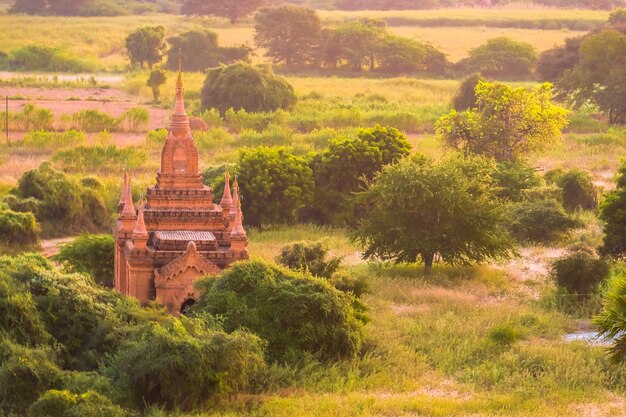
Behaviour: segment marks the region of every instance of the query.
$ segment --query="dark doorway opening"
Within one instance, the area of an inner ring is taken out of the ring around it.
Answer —
[[[188,313],[189,309],[194,305],[195,305],[196,301],[194,299],[190,298],[186,300],[185,301],[182,305],[180,311],[180,313],[184,315]]]

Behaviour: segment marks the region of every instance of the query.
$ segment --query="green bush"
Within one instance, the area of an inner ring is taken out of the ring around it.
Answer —
[[[148,132],[146,136],[146,145],[151,148],[162,148],[165,143],[168,133],[168,129],[156,129]]]
[[[562,191],[562,199],[564,207],[569,210],[582,209],[592,209],[596,208],[598,203],[597,196],[597,191],[592,181],[591,177],[587,172],[577,169],[566,171],[557,168],[546,173],[546,179],[556,184]]]
[[[457,112],[461,112],[471,110],[477,106],[478,98],[475,91],[477,85],[482,79],[479,74],[474,74],[462,81],[458,88],[452,101],[452,106]]]
[[[202,406],[217,395],[247,390],[265,369],[262,346],[258,338],[246,332],[238,331],[229,334],[219,331],[208,330],[199,324],[200,320],[183,318],[180,322],[176,320],[168,325],[155,323],[149,324],[124,344],[115,355],[107,371],[117,385],[121,387],[139,409],[151,405],[160,405],[172,409],[190,410]]]
[[[117,126],[120,130],[128,132],[141,132],[146,130],[149,122],[150,116],[148,110],[143,107],[133,107],[122,114],[118,119],[115,125],[106,128],[107,131]]]
[[[317,277],[330,278],[340,266],[341,260],[340,256],[327,259],[329,250],[320,242],[303,241],[301,242],[295,242],[282,247],[280,255],[276,258],[276,262],[297,271],[308,272]]]
[[[115,130],[120,122],[108,114],[107,114],[95,109],[85,109],[71,115],[71,120],[73,128],[87,132],[98,132],[106,130],[111,131]]]
[[[537,201],[525,201],[512,205],[509,213],[510,219],[509,226],[511,231],[516,238],[523,241],[542,242],[550,242],[571,230],[581,226],[579,222],[569,216],[558,202],[554,200],[539,200]]]
[[[281,109],[290,109],[296,104],[297,100],[293,87],[283,78],[275,75],[268,70],[243,63],[238,63],[209,70],[201,94],[201,108],[206,110],[213,108],[219,110],[221,114],[225,114],[228,109],[232,108],[236,110],[243,109],[249,112],[266,112]]]
[[[87,273],[99,284],[109,287],[113,287],[115,241],[111,235],[107,234],[91,235],[93,234],[84,234],[73,241],[62,246],[59,254],[55,256],[55,260],[63,263],[70,272],[80,272]]]
[[[0,362],[0,410],[8,414],[14,413],[23,415],[29,406],[44,392],[50,389],[59,388],[62,382],[62,371],[54,362],[51,350],[44,348],[29,348],[12,344],[6,340],[0,340],[0,349],[6,353]]]
[[[8,58],[0,62],[3,63],[3,69],[13,71],[38,71],[61,72],[90,72],[95,70],[96,66],[92,63],[75,57],[64,51],[58,49],[41,46],[31,46],[22,47],[11,51]]]
[[[588,299],[597,288],[599,284],[608,278],[610,271],[608,263],[604,260],[587,251],[579,250],[562,257],[554,261],[551,267],[551,275],[557,285],[576,297],[581,301]]]
[[[213,277],[200,280],[197,284],[202,293],[197,310],[222,317],[225,330],[231,331],[241,328],[248,329],[268,342],[267,352],[272,359],[296,362],[306,353],[322,360],[332,360],[354,357],[360,349],[363,337],[362,325],[356,317],[351,297],[332,287],[326,280],[315,278],[308,274],[294,271],[258,260],[237,263],[222,273],[217,279]]]
[[[542,178],[537,174],[537,170],[520,159],[512,161],[504,161],[497,164],[493,176],[496,182],[496,186],[500,188],[498,196],[508,201],[517,202],[521,201],[527,197],[527,192],[542,185]]]
[[[48,390],[34,403],[28,408],[28,417],[125,417],[129,414],[118,406],[113,404],[111,400],[100,394],[92,391],[77,395],[65,390]]]
[[[49,132],[41,130],[35,130],[37,131],[27,132],[22,141],[18,142],[19,145],[31,148],[44,150],[57,149],[68,147],[74,147],[84,145],[86,142],[86,135],[82,132],[74,130],[71,130],[63,132]]]
[[[37,130],[49,130],[53,128],[54,116],[50,110],[37,107],[29,103],[24,106],[22,112],[13,114],[12,120],[20,126],[22,130],[26,131]]]
[[[33,245],[38,243],[39,239],[40,227],[33,213],[22,213],[11,210],[0,210],[0,242],[8,244],[25,245]]]

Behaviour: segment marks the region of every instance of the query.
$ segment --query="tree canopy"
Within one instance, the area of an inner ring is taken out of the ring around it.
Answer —
[[[538,58],[536,49],[531,45],[525,42],[518,41],[505,37],[499,37],[488,40],[486,43],[475,48],[470,51],[467,58],[461,61],[458,65],[471,72],[480,72],[483,76],[504,79],[512,79],[527,78],[531,76],[534,69]]]
[[[268,2],[267,0],[238,0],[234,1],[214,0],[183,0],[182,12],[187,15],[210,15],[229,19],[231,24],[237,23],[241,18],[249,15]]]
[[[166,47],[165,40],[165,28],[162,26],[156,26],[152,27],[146,27],[140,28],[128,35],[125,41],[126,49],[132,66],[138,64],[143,68],[146,63],[150,69],[155,64],[161,61],[163,53]]]
[[[360,221],[351,238],[364,248],[364,257],[399,262],[414,262],[421,260],[425,265],[425,272],[429,274],[435,259],[452,264],[465,264],[495,258],[508,258],[513,252],[514,245],[506,229],[506,218],[504,208],[497,197],[493,179],[490,174],[494,168],[488,160],[480,157],[454,157],[437,163],[422,156],[414,156],[384,168],[369,189],[356,197],[369,209]]]
[[[499,161],[512,160],[526,157],[529,153],[546,148],[556,143],[561,138],[561,130],[567,123],[567,111],[551,102],[552,94],[552,86],[547,83],[539,85],[533,91],[528,91],[523,88],[513,88],[497,83],[479,82],[476,87],[477,108],[460,113],[454,110],[439,120],[436,125],[436,131],[451,147],[492,157]]]

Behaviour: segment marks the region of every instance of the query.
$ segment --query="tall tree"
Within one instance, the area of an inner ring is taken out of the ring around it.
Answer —
[[[389,35],[386,28],[385,22],[375,19],[368,19],[366,18],[344,24],[334,29],[327,44],[324,58],[327,64],[333,68],[339,66],[343,65],[347,66],[356,72],[360,72],[366,65],[372,72],[375,68],[377,55],[383,43]],[[388,45],[389,50],[395,45]]]
[[[451,147],[492,157],[499,161],[507,161],[523,158],[533,151],[544,149],[559,140],[561,136],[561,130],[567,123],[567,111],[551,102],[552,90],[550,83],[541,84],[532,91],[528,91],[523,88],[513,88],[497,83],[480,82],[476,85],[477,108],[460,113],[454,110],[440,119],[436,125],[436,131]]]
[[[537,65],[537,73],[541,80],[550,82],[557,83],[566,72],[574,67],[579,63],[580,57],[580,47],[585,37],[565,38],[565,44],[554,47],[541,53]]]
[[[316,57],[316,52],[319,45],[322,27],[320,18],[315,10],[292,5],[285,5],[274,8],[263,8],[255,15],[255,33],[254,38],[257,46],[267,49],[266,55],[271,58],[273,62],[285,62],[286,66],[305,65],[314,61]]]
[[[557,85],[558,89],[576,106],[580,106],[591,102],[608,115],[610,124],[622,124],[626,122],[626,35],[614,30],[607,30],[600,33],[586,37],[580,47],[580,58],[578,64],[571,70],[566,73]]]
[[[140,28],[128,35],[125,42],[127,53],[130,59],[132,65],[138,64],[143,68],[146,63],[150,69],[155,64],[161,61],[164,52],[166,47],[165,42],[165,28],[162,26],[156,26],[154,27],[146,27]]]
[[[268,0],[184,0],[182,8],[182,12],[187,15],[209,15],[226,18],[230,20],[231,24],[237,23],[240,18],[250,15],[260,7],[268,3]]]
[[[452,264],[466,264],[496,258],[507,258],[514,253],[514,245],[506,230],[506,218],[504,208],[496,196],[494,182],[490,174],[493,170],[492,164],[486,159],[478,157],[453,158],[437,163],[422,156],[416,156],[385,167],[368,190],[358,195],[358,199],[370,208],[351,237],[364,248],[364,257],[401,262],[416,262],[421,259],[425,266],[425,273],[429,274],[436,259]]]
[[[532,45],[505,37],[498,37],[489,40],[484,44],[473,49],[468,53],[468,57],[457,64],[462,67],[465,71],[474,72],[479,72],[483,75],[488,77],[508,79],[514,79],[527,78],[531,76],[536,64],[538,56],[536,50]]]
[[[601,254],[611,256],[617,258],[623,258],[626,253],[626,164],[623,164],[619,170],[615,190],[608,193],[605,197],[600,206],[600,217],[604,224],[604,233],[603,244],[600,249]]]

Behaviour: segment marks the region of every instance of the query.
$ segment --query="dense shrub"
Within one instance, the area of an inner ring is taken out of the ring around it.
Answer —
[[[480,72],[483,76],[503,79],[526,79],[531,76],[535,68],[538,57],[536,50],[532,45],[505,37],[497,37],[489,40],[484,44],[477,47],[468,52],[469,57],[456,64],[466,72]]]
[[[288,109],[294,106],[297,100],[293,87],[283,78],[275,75],[268,69],[259,68],[245,63],[238,63],[213,69],[208,72],[201,94],[201,109],[208,109],[215,108],[223,114],[230,108],[237,110],[243,109],[249,112],[265,112],[280,109]]]
[[[192,71],[203,72],[208,68],[212,68],[222,64],[229,64],[238,61],[249,61],[249,56],[252,50],[244,45],[225,48],[219,46],[218,41],[218,36],[214,31],[206,30],[194,30],[186,32],[174,37],[169,38],[167,42],[171,45],[167,55],[167,66],[169,70],[174,70],[178,69],[179,59],[179,51],[183,53],[185,70]]]
[[[577,169],[566,171],[556,169],[546,173],[546,179],[556,184],[562,191],[562,201],[565,208],[569,210],[582,209],[592,209],[596,208],[598,203],[597,198],[597,191],[593,183],[590,175],[585,171]]]
[[[556,200],[540,200],[536,201],[525,201],[512,205],[509,215],[511,232],[519,239],[524,241],[543,242],[548,242],[557,238],[567,232],[575,228],[580,226],[580,223],[570,217]]]
[[[308,274],[294,271],[257,260],[236,263],[217,278],[205,278],[197,283],[203,294],[199,301],[198,310],[221,316],[228,332],[244,327],[268,342],[267,352],[273,360],[298,361],[305,352],[325,361],[352,357],[359,351],[363,337],[361,324],[356,318],[351,298],[331,286],[326,280],[315,278]]]
[[[49,109],[40,108],[29,103],[23,106],[22,112],[13,114],[13,121],[20,126],[22,130],[26,131],[37,130],[48,130],[53,127],[54,115]]]
[[[55,256],[55,260],[63,263],[70,272],[82,272],[87,273],[98,283],[109,287],[113,287],[114,261],[114,256],[115,242],[112,236],[107,234],[92,235],[90,234],[84,234],[71,242],[62,246],[59,254]]]
[[[133,107],[123,113],[117,120],[115,125],[101,130],[109,130],[117,126],[120,130],[130,132],[140,132],[146,130],[150,119],[149,113],[147,109],[143,107]]]
[[[86,135],[82,132],[74,130],[70,130],[63,132],[49,132],[41,130],[35,130],[26,134],[22,140],[18,144],[19,146],[23,146],[31,148],[45,150],[57,149],[65,147],[73,147],[83,145],[86,143]]]
[[[260,147],[253,149],[244,149],[240,151],[236,172],[239,177],[240,194],[247,223],[257,226],[262,225],[292,223],[296,221],[299,211],[311,202],[314,184],[311,170],[306,160],[291,153],[286,147]]]
[[[619,169],[616,181],[616,189],[608,193],[605,197],[600,207],[600,218],[604,223],[603,231],[604,233],[603,244],[600,249],[601,254],[621,258],[626,252],[626,222],[623,220],[626,219],[626,162]]]
[[[92,63],[73,56],[61,50],[43,46],[25,46],[11,51],[7,59],[0,61],[3,65],[3,69],[13,71],[38,71],[61,72],[87,72],[95,70],[96,66]]]
[[[7,414],[15,413],[24,415],[28,407],[32,403],[44,392],[50,389],[61,387],[62,379],[62,371],[54,362],[52,351],[45,348],[29,348],[13,344],[6,340],[0,340],[2,355],[0,362],[0,412],[3,411]]]
[[[527,191],[542,186],[542,179],[537,173],[537,169],[518,159],[513,161],[506,161],[498,163],[493,174],[496,184],[500,188],[498,195],[502,198],[509,201],[517,202],[521,201],[527,197]]]
[[[86,109],[75,113],[71,117],[73,128],[86,132],[99,132],[105,130],[115,130],[118,124],[118,120],[108,114],[95,109]]]
[[[473,109],[477,106],[478,98],[475,91],[478,84],[482,80],[479,74],[474,74],[462,81],[458,88],[452,101],[452,106],[457,112],[461,112]]]
[[[276,262],[298,271],[309,272],[316,277],[330,278],[338,268],[341,262],[341,258],[337,257],[327,258],[329,250],[320,242],[303,241],[289,244],[283,247],[280,254],[276,259]]]
[[[114,171],[120,171],[124,169],[133,169],[141,167],[146,161],[147,157],[145,152],[139,148],[135,147],[130,147],[119,148],[115,145],[103,146],[80,146],[70,149],[58,151],[53,156],[53,160],[61,164],[64,170],[72,172]]]
[[[579,250],[564,256],[554,261],[551,267],[551,274],[557,285],[576,297],[581,301],[587,299],[592,294],[599,284],[608,278],[610,270],[609,266],[606,261],[587,251]]]
[[[34,403],[29,407],[28,412],[29,417],[125,417],[129,414],[118,406],[113,404],[110,399],[96,392],[90,391],[80,394],[75,394],[66,390],[48,390]]]
[[[24,213],[16,212],[10,209],[2,210],[0,206],[0,242],[5,244],[28,245],[33,245],[37,243],[39,239],[40,227],[35,217],[32,213]]]
[[[123,344],[112,360],[107,372],[139,409],[151,405],[161,405],[171,409],[181,409],[188,410],[199,407],[217,395],[247,390],[265,368],[261,344],[258,338],[246,332],[238,331],[229,334],[219,331],[208,330],[199,324],[199,320],[192,320],[183,318],[181,322],[147,324],[139,333]]]

